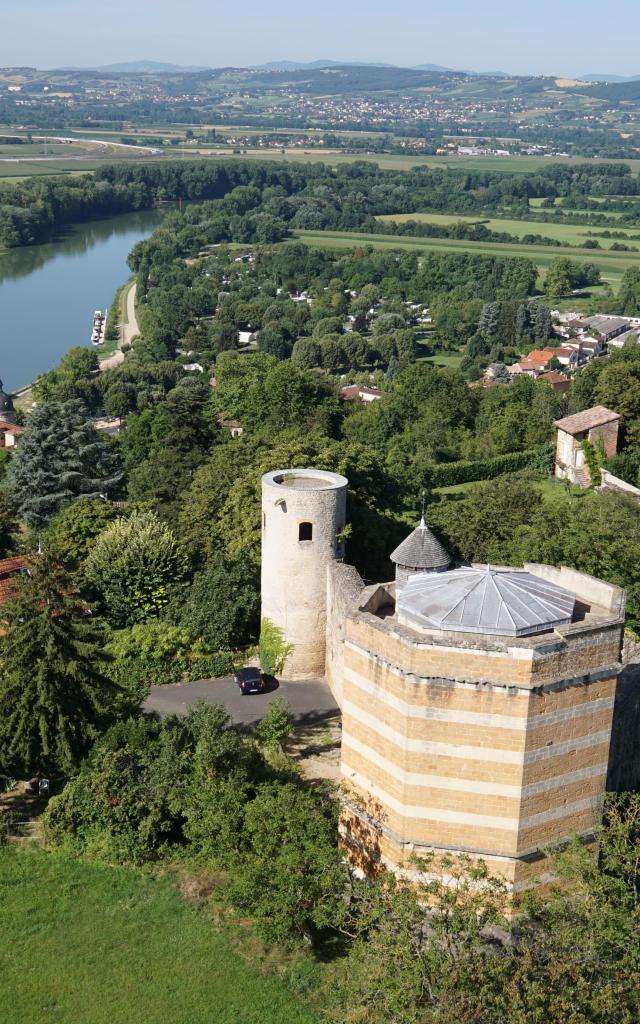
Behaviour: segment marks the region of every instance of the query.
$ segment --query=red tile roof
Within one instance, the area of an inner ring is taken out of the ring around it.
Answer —
[[[6,604],[15,596],[16,590],[16,578],[23,571],[28,568],[28,564],[26,560],[19,556],[0,560],[0,606]]]

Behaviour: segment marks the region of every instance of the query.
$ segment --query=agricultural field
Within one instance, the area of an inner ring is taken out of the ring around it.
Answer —
[[[271,150],[257,149],[241,153],[226,152],[221,155],[212,155],[222,147],[213,143],[211,148],[172,147],[163,152],[161,160],[184,159],[187,154],[194,158],[275,162],[286,160],[295,163],[323,163],[334,166],[361,160],[374,163],[384,170],[410,170],[415,167],[436,167],[450,166],[461,170],[500,171],[526,174],[535,172],[545,165],[563,163],[577,164],[593,162],[588,158],[526,157],[489,157],[428,156],[393,154],[381,154],[313,149],[307,151],[296,148],[287,150],[284,154],[278,149]],[[40,158],[36,163],[9,161],[0,154],[0,178],[41,174],[60,174],[72,169],[92,170],[104,163],[133,159],[158,160],[157,154],[147,154],[131,149],[114,147],[99,155],[71,156],[67,145],[64,153],[57,157]],[[629,164],[634,173],[640,172],[640,158],[620,161]],[[107,141],[108,133],[100,131],[93,134],[93,138]],[[168,137],[175,133],[175,129],[165,125],[162,134]],[[140,141],[144,141],[140,131]]]
[[[539,234],[570,246],[579,247],[589,238],[597,240],[602,248],[609,248],[616,242],[640,246],[640,227],[624,229],[624,238],[610,238],[602,237],[603,232],[607,231],[607,227],[549,222],[541,222],[522,219],[471,217],[453,214],[415,213],[402,214],[383,215],[377,218],[380,221],[401,223],[409,221],[413,221],[441,226],[449,226],[461,222],[471,225],[482,224],[489,230],[495,232],[505,232],[519,238],[532,234]]]
[[[218,1024],[317,1024],[308,997],[298,999],[276,972],[292,968],[284,959],[278,964],[274,950],[266,950],[247,926],[233,927],[216,921],[213,909],[193,898],[188,902],[171,876],[160,878],[130,869],[97,866],[45,852],[37,847],[0,847],[0,927],[3,936],[0,973],[0,1001],[3,1024],[43,1024],[57,1020],[62,1024],[115,1024],[135,1019],[136,1024],[192,1024],[209,1020]]]
[[[532,260],[539,268],[543,277],[552,260],[560,256],[566,256],[575,261],[592,263],[600,268],[603,279],[614,287],[618,286],[625,270],[631,266],[640,267],[640,253],[611,252],[607,250],[588,250],[509,243],[477,242],[462,240],[423,238],[412,236],[395,236],[331,231],[297,231],[294,235],[308,244],[340,249],[368,245],[380,249],[391,249],[416,250],[426,253],[432,251],[467,252],[490,255],[516,256]]]

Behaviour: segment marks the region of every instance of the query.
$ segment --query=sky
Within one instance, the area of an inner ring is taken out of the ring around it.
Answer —
[[[571,76],[600,72],[640,76],[640,1],[617,0],[610,10],[595,0],[540,0],[526,5],[515,0],[395,0],[325,0],[307,6],[303,0],[247,0],[234,4],[209,0],[0,0],[0,66],[60,67],[65,65],[90,66],[144,59],[191,65],[246,66],[284,59],[307,61],[325,59],[385,62],[408,66],[425,63],[483,71],[502,70],[519,74],[553,74]]]

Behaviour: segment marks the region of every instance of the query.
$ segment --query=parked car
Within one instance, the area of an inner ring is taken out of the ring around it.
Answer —
[[[234,679],[241,691],[243,695],[255,693],[263,693],[265,690],[265,682],[263,674],[258,668],[252,667],[246,667],[239,670],[234,673]]]

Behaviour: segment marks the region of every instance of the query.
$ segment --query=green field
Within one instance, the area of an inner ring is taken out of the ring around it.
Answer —
[[[480,157],[432,156],[325,151],[315,149],[308,151],[289,151],[284,155],[278,150],[266,152],[262,150],[251,151],[246,154],[234,154],[230,152],[222,156],[201,157],[201,159],[225,160],[229,159],[270,162],[287,161],[295,163],[322,162],[332,166],[363,160],[375,163],[383,169],[398,170],[409,170],[414,167],[438,167],[449,166],[463,170],[500,171],[507,173],[532,173],[547,165],[563,163],[573,165],[593,162],[593,158],[515,157]],[[133,150],[113,151],[101,157],[71,161],[63,156],[43,163],[10,163],[0,158],[0,178],[36,174],[58,174],[65,170],[80,169],[92,170],[106,162],[110,163],[131,159],[144,159],[157,160],[157,156],[138,153]],[[163,159],[184,159],[186,150],[167,152]],[[634,172],[640,172],[640,159],[629,159],[619,162],[628,164]],[[164,126],[164,134],[172,134],[172,126]],[[104,133],[95,132],[96,139]]]
[[[298,999],[264,961],[274,955],[264,948],[247,928],[236,929],[216,923],[212,911],[186,903],[170,877],[158,878],[129,869],[100,867],[45,852],[33,845],[23,849],[12,845],[0,849],[0,926],[2,937],[0,957],[0,1000],[2,1024],[217,1024],[315,1024],[317,1018],[305,999]]]
[[[530,259],[539,267],[543,275],[554,258],[566,256],[577,262],[588,262],[600,267],[603,279],[614,285],[618,285],[624,272],[630,266],[640,267],[640,253],[611,252],[607,250],[588,250],[509,243],[476,242],[461,240],[423,238],[412,236],[396,236],[330,231],[295,231],[295,236],[308,244],[337,249],[342,249],[368,245],[380,249],[397,249],[422,251],[469,252],[488,255],[516,256]]]
[[[607,228],[572,224],[529,221],[525,219],[487,218],[446,214],[424,213],[414,213],[385,215],[379,216],[378,220],[386,222],[393,221],[397,223],[413,221],[441,226],[447,226],[462,222],[468,224],[482,224],[489,230],[496,232],[506,232],[517,238],[530,234],[539,234],[571,246],[579,247],[590,237],[597,238],[601,247],[608,248],[617,241],[624,241],[628,244],[634,244],[631,236],[640,234],[640,229],[632,228],[624,232],[624,238],[603,238],[602,233]],[[640,246],[640,240],[635,240],[635,244]]]
[[[436,367],[457,369],[465,356],[465,352],[439,352],[431,356],[418,356],[419,361],[423,361],[433,363]]]

